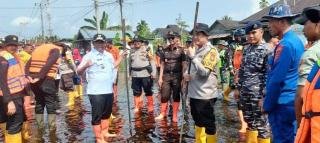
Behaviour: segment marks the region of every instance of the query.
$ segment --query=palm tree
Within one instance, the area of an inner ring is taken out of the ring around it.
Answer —
[[[228,20],[228,21],[232,20],[232,17],[231,17],[227,15],[226,15],[222,17],[222,20]]]
[[[269,6],[269,4],[268,0],[260,0],[259,5],[260,9],[263,9]]]
[[[104,11],[102,15],[102,17],[100,21],[100,30],[104,30],[117,31],[121,31],[122,26],[121,25],[113,26],[108,27],[108,22],[109,18],[108,14]],[[86,18],[83,20],[90,24],[90,26],[82,26],[81,29],[96,30],[97,30],[97,18],[94,16],[93,15],[93,19]],[[126,30],[130,30],[132,29],[130,25],[127,25],[126,28]]]

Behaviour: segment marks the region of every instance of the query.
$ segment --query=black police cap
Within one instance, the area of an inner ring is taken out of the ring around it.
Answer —
[[[93,40],[94,42],[98,41],[102,41],[105,42],[106,41],[106,37],[102,34],[96,34],[95,36],[94,34]]]
[[[18,38],[16,35],[9,35],[5,37],[4,41],[4,45],[17,45],[18,47],[19,43]]]
[[[259,29],[263,27],[262,23],[259,21],[252,21],[250,22],[246,25],[245,30],[246,34],[247,34],[252,31],[258,29]]]

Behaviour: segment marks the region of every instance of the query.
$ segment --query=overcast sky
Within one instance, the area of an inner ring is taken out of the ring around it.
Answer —
[[[124,15],[127,21],[134,29],[140,20],[146,20],[152,30],[156,28],[164,27],[169,24],[175,24],[175,20],[181,15],[182,19],[186,21],[191,27],[193,23],[194,12],[196,0],[124,0]],[[35,3],[39,4],[42,0],[1,0],[2,2],[0,6],[0,37],[10,34],[15,34],[25,38],[29,38],[41,34],[40,7]],[[73,37],[82,25],[89,25],[84,22],[83,18],[90,18],[94,15],[93,4],[93,0],[49,0],[52,3],[49,9],[52,19],[52,25],[53,33],[62,38],[66,38]],[[258,11],[259,11],[259,0],[200,0],[199,18],[198,21],[211,25],[216,20],[226,15],[230,16],[235,20],[241,20]],[[100,12],[105,11],[109,14],[109,25],[118,25],[120,22],[120,15],[119,6],[116,0],[99,0],[101,3],[99,8]],[[45,13],[45,31],[47,34],[48,25]],[[269,0],[270,5],[277,0]]]

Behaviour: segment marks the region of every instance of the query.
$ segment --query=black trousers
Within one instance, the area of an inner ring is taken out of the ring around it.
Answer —
[[[176,74],[164,74],[163,77],[163,81],[161,91],[161,103],[165,103],[169,101],[171,94],[172,94],[174,103],[175,102],[180,102],[181,86],[181,82],[182,78],[180,74],[174,75]]]
[[[89,97],[90,103],[92,107],[92,125],[97,125],[101,124],[101,120],[108,119],[110,118],[112,112],[113,98],[113,93],[109,94],[107,94],[95,95],[90,94],[88,95]]]
[[[205,132],[210,135],[212,135],[216,134],[215,118],[214,109],[214,105],[216,101],[216,98],[210,99],[198,99],[190,98],[190,102],[191,112],[192,117],[195,122],[195,125],[199,127],[205,127]]]
[[[152,88],[153,84],[153,79],[152,81],[151,77],[133,77],[132,80],[132,86],[131,86],[133,90],[133,95],[136,96],[140,96],[142,92],[142,88],[144,91],[146,96],[152,96],[153,94]]]
[[[4,98],[0,97],[0,123],[6,123],[6,130],[7,130],[9,134],[15,134],[20,132],[22,128],[23,123],[26,117],[25,118],[25,114],[23,106],[23,95],[16,95],[14,96],[18,96],[12,99],[13,103],[14,102],[16,110],[16,113],[12,115],[7,115],[7,105],[4,105],[3,103],[3,99]]]
[[[45,79],[38,82],[34,84],[31,84],[31,88],[35,95],[36,104],[35,109],[35,113],[38,114],[43,114],[44,112],[44,108],[46,108],[48,114],[56,114],[57,104],[58,86],[56,85],[56,81],[52,78],[45,78]],[[44,83],[48,83],[47,85],[44,85]],[[45,86],[45,88],[43,87]],[[48,81],[45,81],[46,80]]]

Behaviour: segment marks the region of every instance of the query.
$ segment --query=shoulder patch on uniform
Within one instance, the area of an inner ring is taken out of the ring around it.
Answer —
[[[203,64],[205,68],[207,68],[211,70],[214,70],[214,68],[217,63],[217,58],[218,54],[217,50],[213,47],[211,47],[210,51],[205,55],[202,61],[202,65]]]
[[[276,49],[274,57],[274,62],[275,62],[279,59],[283,49],[283,46],[279,44],[277,48]]]

